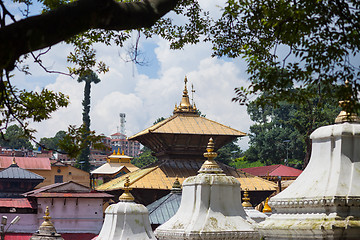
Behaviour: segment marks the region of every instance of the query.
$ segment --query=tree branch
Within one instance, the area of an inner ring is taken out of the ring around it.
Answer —
[[[4,27],[0,29],[0,69],[13,70],[15,61],[22,55],[37,50],[54,45],[84,31],[91,29],[120,30],[128,30],[151,26],[160,18],[175,7],[180,0],[144,0],[140,2],[121,3],[114,0],[79,0],[70,4],[64,5],[48,13],[30,17]]]

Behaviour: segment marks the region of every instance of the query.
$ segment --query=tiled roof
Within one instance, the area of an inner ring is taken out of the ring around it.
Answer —
[[[95,235],[97,234],[87,233],[61,233],[61,237],[65,240],[90,240],[97,236]],[[5,238],[5,240],[29,240],[31,236],[32,238],[33,233],[6,233]]]
[[[29,194],[28,193],[27,197],[46,198],[112,198],[113,196],[109,194],[98,192],[80,193],[61,193],[43,192],[39,192],[41,193]]]
[[[203,161],[191,160],[165,160],[163,161],[159,161],[145,168],[134,171],[107,182],[97,187],[97,190],[102,191],[110,191],[122,189],[124,186],[126,176],[130,178],[130,187],[133,188],[156,189],[171,189],[174,181],[178,178],[181,184],[188,177],[197,175],[199,170],[203,163]],[[220,166],[226,175],[233,176],[238,179],[243,189],[248,188],[249,191],[275,191],[276,186],[274,183],[233,168],[223,164],[219,163]]]
[[[27,199],[28,198],[0,198],[0,207],[25,208],[27,208],[36,209],[37,207],[36,203]]]
[[[144,130],[129,138],[130,139],[135,139],[140,136],[145,135],[149,133],[160,133],[183,134],[191,134],[212,135],[216,135],[241,136],[245,136],[246,134],[242,132],[232,128],[216,122],[203,117],[201,117],[195,114],[176,114]]]
[[[100,192],[97,192],[87,187],[82,185],[75,182],[70,181],[68,182],[51,184],[38,189],[33,190],[23,194],[23,196],[29,197],[44,198],[52,197],[55,198],[62,198],[66,197],[67,198],[109,198],[113,197],[112,195]]]
[[[276,176],[291,177],[295,177],[299,176],[302,172],[303,171],[294,168],[279,164],[277,165],[263,166],[259,167],[245,168],[239,170],[258,176]]]
[[[40,181],[44,180],[44,177],[34,173],[21,168],[16,164],[12,164],[7,168],[1,171],[0,172],[0,179],[22,179],[26,180],[31,179],[40,180]]]
[[[15,157],[15,158],[11,156],[0,156],[0,169],[6,168],[10,166],[12,163],[14,158],[20,168],[21,168],[29,170],[51,170],[50,158],[29,157]]]
[[[179,193],[172,193],[172,192],[167,195],[146,206],[149,212],[149,219],[151,224],[162,224],[171,218],[176,213],[179,208],[181,201],[181,196],[182,198],[181,192]]]

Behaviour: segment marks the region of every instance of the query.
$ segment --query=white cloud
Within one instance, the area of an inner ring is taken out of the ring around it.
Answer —
[[[180,102],[184,85],[184,77],[188,75],[188,89],[191,90],[191,83],[195,87],[194,100],[197,106],[208,118],[242,131],[248,132],[250,121],[245,108],[230,101],[235,94],[234,88],[242,85],[246,85],[244,67],[237,61],[225,61],[221,59],[211,58],[211,47],[209,43],[202,43],[192,46],[187,46],[182,50],[169,50],[169,44],[164,40],[156,38],[148,40],[158,44],[155,52],[160,68],[156,78],[137,73],[137,67],[130,63],[126,63],[119,55],[125,53],[123,49],[101,45],[97,45],[97,53],[100,59],[109,64],[110,70],[106,75],[100,75],[101,82],[97,84],[92,84],[91,93],[91,130],[109,135],[115,132],[120,123],[119,113],[126,112],[126,134],[132,135],[150,126],[159,117],[169,117],[172,113],[174,106]],[[55,112],[50,120],[32,125],[38,130],[37,137],[53,137],[58,130],[66,130],[68,125],[80,125],[82,120],[83,83],[79,83],[74,79],[64,76],[51,77],[37,67],[32,65],[33,75],[24,77],[20,73],[16,74],[16,86],[37,89],[45,87],[55,91],[60,91],[70,96],[71,103],[69,107]],[[61,44],[53,47],[50,53],[44,59],[44,64],[55,69],[66,70],[66,55],[71,47]],[[240,142],[242,148],[247,147],[247,140]]]

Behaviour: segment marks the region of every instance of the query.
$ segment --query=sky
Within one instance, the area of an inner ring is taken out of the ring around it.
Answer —
[[[96,45],[96,49],[99,60],[104,61],[109,67],[109,73],[98,75],[102,82],[91,85],[91,108],[90,112],[91,124],[90,128],[98,134],[109,136],[117,131],[120,124],[120,113],[126,113],[126,135],[130,136],[150,126],[160,117],[170,117],[175,105],[180,103],[184,86],[184,77],[188,77],[188,90],[193,84],[195,92],[193,98],[197,107],[207,118],[244,132],[248,134],[251,123],[245,107],[231,101],[235,95],[234,88],[248,85],[246,70],[246,64],[241,60],[211,58],[211,44],[202,42],[192,46],[187,46],[182,50],[170,50],[168,41],[156,37],[151,39],[141,39],[140,48],[147,62],[147,66],[139,66],[126,61],[126,47],[107,46],[100,44]],[[38,91],[44,88],[58,92],[62,92],[70,97],[70,104],[67,108],[63,108],[52,114],[51,119],[30,125],[38,131],[35,135],[38,141],[41,137],[52,137],[60,130],[66,130],[69,125],[81,126],[82,118],[82,106],[84,83],[78,83],[76,79],[63,75],[47,73],[29,60],[31,76],[14,70],[13,84],[22,89]],[[50,51],[42,58],[44,64],[49,69],[67,72],[66,67],[70,64],[66,63],[66,57],[72,47],[68,45],[61,43],[52,47]],[[208,1],[199,1],[206,8],[218,14],[219,10],[217,6],[210,6]],[[248,137],[244,137],[237,142],[244,151],[248,146]],[[134,37],[128,44],[135,41]]]

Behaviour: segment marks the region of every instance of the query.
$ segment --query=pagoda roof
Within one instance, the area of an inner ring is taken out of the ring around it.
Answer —
[[[114,191],[123,189],[126,177],[129,177],[130,181],[130,187],[133,188],[149,189],[170,190],[177,177],[181,184],[188,177],[197,175],[203,163],[203,161],[194,160],[180,161],[169,159],[168,160],[158,161],[145,168],[139,169],[133,172],[128,173],[101,185],[95,189],[99,191]],[[233,176],[238,179],[243,189],[247,188],[250,191],[276,191],[276,184],[272,182],[244,172],[223,164],[219,163],[219,165],[224,171],[225,175]]]
[[[0,172],[0,179],[13,179],[32,180],[36,180],[43,181],[44,179],[44,177],[24,169],[20,168],[17,164],[18,163],[13,162],[9,167],[1,171]]]
[[[216,135],[222,135],[238,137],[245,136],[246,134],[240,131],[208,119],[200,116],[197,114],[187,114],[175,113],[174,115],[146,129],[130,137],[129,139],[132,140],[144,135],[156,133],[161,134],[186,134],[209,135],[213,136]]]

